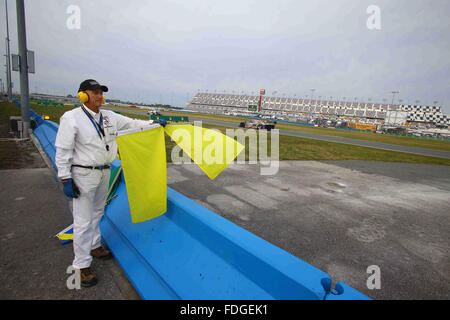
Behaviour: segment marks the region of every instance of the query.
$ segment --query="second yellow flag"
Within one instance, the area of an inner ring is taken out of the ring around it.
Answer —
[[[165,128],[166,133],[178,144],[183,151],[187,153],[192,160],[204,171],[211,180],[215,178],[231,163],[244,148],[242,144],[216,130],[204,128],[199,126],[185,125],[167,125]]]

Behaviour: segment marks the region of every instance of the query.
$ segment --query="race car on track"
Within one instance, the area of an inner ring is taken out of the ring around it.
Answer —
[[[275,128],[275,124],[277,123],[272,124],[268,124],[267,121],[259,120],[249,120],[251,121],[241,122],[239,126],[239,127],[244,128],[250,129],[261,130],[259,129],[270,131]]]

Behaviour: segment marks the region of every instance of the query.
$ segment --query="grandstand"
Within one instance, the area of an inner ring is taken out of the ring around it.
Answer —
[[[386,119],[386,113],[395,111],[401,113],[406,113],[406,122],[402,125],[409,126],[448,127],[449,122],[449,118],[441,112],[441,107],[431,106],[418,106],[391,104],[382,104],[369,102],[322,100],[317,100],[298,98],[282,97],[271,97],[263,96],[260,113],[262,117],[274,119],[299,121],[304,122],[312,122],[318,118],[334,119],[341,121],[356,122],[377,125],[383,125]],[[248,105],[258,105],[260,97],[256,96],[226,94],[206,93],[198,93],[188,104],[188,108],[194,111],[205,113],[234,115],[241,116],[250,116],[256,113],[248,110]]]

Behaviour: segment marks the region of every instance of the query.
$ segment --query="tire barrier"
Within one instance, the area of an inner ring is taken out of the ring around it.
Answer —
[[[322,271],[247,231],[170,188],[167,191],[167,212],[163,215],[145,222],[132,225],[125,183],[123,176],[118,182],[115,198],[111,199],[105,210],[105,214],[100,223],[103,240],[110,249],[121,267],[136,290],[143,299],[242,300],[300,299],[319,300],[365,300],[370,298],[339,281],[332,289],[332,281],[329,275]],[[54,144],[58,127],[56,123],[43,120],[33,132],[55,167],[55,149]],[[117,160],[111,164],[113,170],[122,164]]]

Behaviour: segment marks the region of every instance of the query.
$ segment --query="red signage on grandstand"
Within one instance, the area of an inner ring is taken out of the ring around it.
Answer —
[[[265,95],[265,89],[260,89],[260,95]]]

